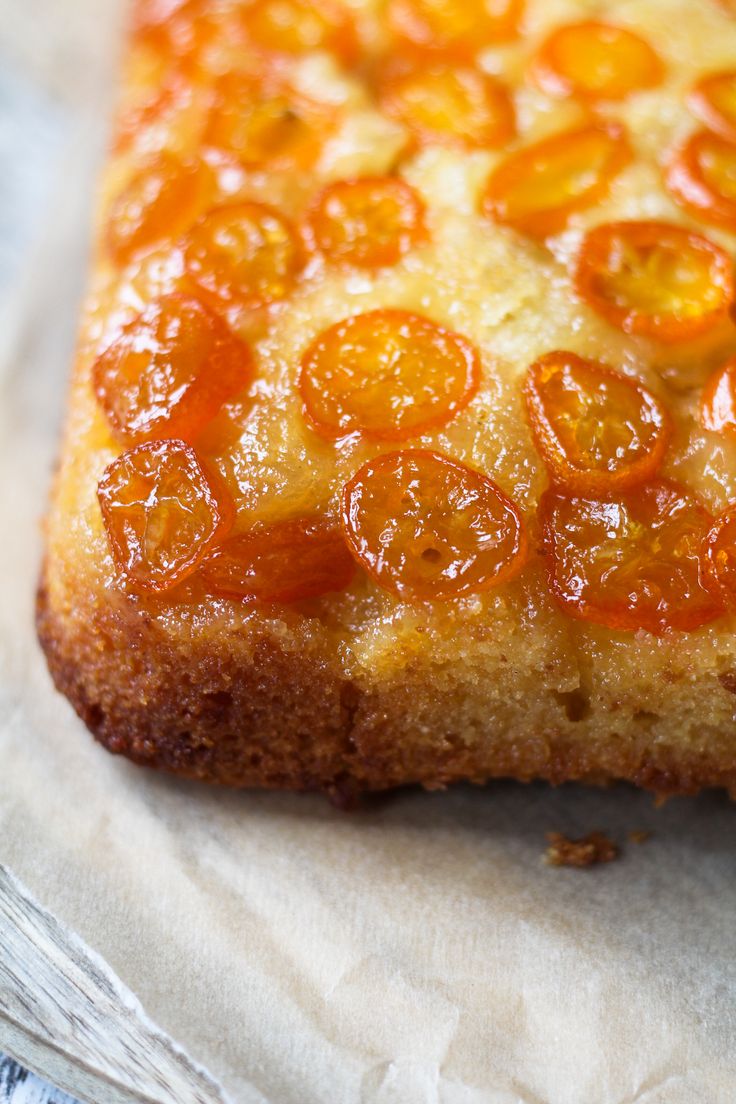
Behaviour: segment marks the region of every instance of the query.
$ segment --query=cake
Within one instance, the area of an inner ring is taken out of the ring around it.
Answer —
[[[736,9],[721,0],[493,0],[140,0],[134,5],[111,148],[100,186],[95,249],[49,515],[38,603],[38,631],[55,682],[103,746],[144,765],[228,786],[321,790],[342,801],[362,791],[499,778],[631,782],[661,795],[736,786],[736,347],[733,254],[736,237]]]

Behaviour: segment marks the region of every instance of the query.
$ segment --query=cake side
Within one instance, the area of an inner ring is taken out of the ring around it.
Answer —
[[[329,644],[304,631],[298,620],[255,618],[250,626],[214,619],[207,634],[167,634],[146,611],[72,592],[73,616],[53,607],[46,583],[38,595],[37,626],[53,679],[95,736],[108,750],[144,765],[195,779],[232,786],[323,791],[339,802],[364,792],[417,783],[433,790],[462,779],[478,783],[494,779],[605,782],[626,780],[660,795],[697,793],[703,787],[724,787],[736,797],[736,750],[733,737],[736,655],[724,669],[717,641],[702,642],[697,654],[683,651],[678,640],[659,647],[655,662],[646,639],[636,651],[623,639],[607,670],[576,668],[559,638],[551,648],[548,636],[516,621],[497,621],[456,646],[449,635],[429,662],[423,649],[404,643],[400,662],[380,680],[346,670]]]

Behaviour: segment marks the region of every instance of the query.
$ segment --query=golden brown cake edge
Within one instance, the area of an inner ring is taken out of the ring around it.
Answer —
[[[721,787],[736,798],[736,750],[727,735],[705,748],[680,751],[651,741],[644,730],[638,739],[612,732],[604,742],[575,738],[562,724],[533,734],[510,731],[468,733],[457,727],[441,687],[433,706],[426,670],[393,685],[367,691],[342,675],[326,654],[293,652],[265,630],[251,646],[251,662],[239,662],[231,646],[194,645],[182,651],[145,615],[123,604],[97,607],[84,634],[70,632],[64,616],[52,608],[43,579],[37,601],[37,629],[54,682],[103,747],[136,763],[192,779],[234,787],[322,791],[341,803],[360,793],[415,783],[434,790],[456,781],[479,783],[502,778],[529,781],[606,783],[625,780],[661,796],[698,793],[702,788]],[[436,727],[428,740],[427,720],[433,714]],[[463,680],[457,680],[456,692],[463,693]]]

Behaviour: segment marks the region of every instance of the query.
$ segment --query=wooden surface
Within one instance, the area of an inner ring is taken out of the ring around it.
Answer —
[[[79,1104],[74,1099],[30,1073],[6,1056],[0,1055],[0,1104]]]
[[[148,1019],[138,1002],[100,958],[37,904],[9,872],[0,867],[0,1047],[65,1090],[73,1092],[90,1104],[226,1104],[217,1085]]]

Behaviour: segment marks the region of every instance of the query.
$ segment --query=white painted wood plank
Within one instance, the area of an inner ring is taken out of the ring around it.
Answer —
[[[75,1099],[48,1084],[24,1069],[7,1056],[0,1055],[0,1104],[80,1104]]]
[[[228,1104],[215,1081],[149,1020],[137,1000],[95,953],[36,903],[5,867],[0,866],[0,1048],[66,1091],[91,1104],[215,1104]]]

